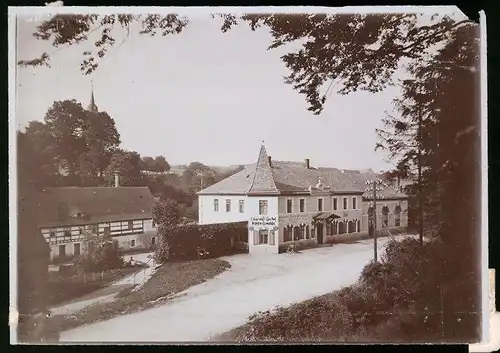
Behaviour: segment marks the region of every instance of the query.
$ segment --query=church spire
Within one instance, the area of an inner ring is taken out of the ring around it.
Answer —
[[[94,92],[93,81],[91,81],[91,94],[90,103],[88,107],[88,110],[94,112],[98,112],[98,108],[96,104],[95,105]]]

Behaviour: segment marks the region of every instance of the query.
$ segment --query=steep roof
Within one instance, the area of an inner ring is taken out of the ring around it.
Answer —
[[[64,226],[112,221],[120,221],[152,218],[151,213],[154,199],[148,187],[60,187],[58,188],[47,188],[40,192],[38,196],[37,222],[39,227],[44,226],[48,227]],[[83,214],[83,218],[74,217],[79,213]]]
[[[271,194],[275,194],[279,192],[275,183],[274,177],[269,163],[269,159],[266,150],[263,144],[260,150],[258,159],[255,168],[250,186],[247,192],[249,194],[265,194],[269,193]]]
[[[363,173],[357,170],[343,170],[335,168],[311,167],[302,162],[284,161],[278,161],[272,160],[270,164],[267,153],[264,146],[262,146],[259,155],[257,163],[245,166],[243,170],[223,180],[200,191],[199,195],[209,194],[224,195],[264,194],[291,193],[307,193],[311,190],[320,190],[332,193],[354,193],[363,194],[364,197],[371,198],[371,193],[365,191],[367,187],[365,181],[379,178],[371,169]],[[385,198],[406,198],[407,196],[391,186],[378,193]]]

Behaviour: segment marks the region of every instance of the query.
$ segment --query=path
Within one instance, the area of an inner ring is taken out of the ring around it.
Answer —
[[[137,285],[137,288],[143,285],[150,277],[154,271],[154,261],[148,256],[152,256],[152,253],[143,253],[139,254],[122,256],[127,262],[132,257],[137,262],[141,262],[146,264],[151,267],[145,268],[136,273],[132,274],[112,283],[104,288],[98,290],[65,304],[54,307],[50,309],[52,315],[66,315],[74,313],[94,304],[103,302],[112,301],[117,294],[126,289]]]
[[[202,341],[243,324],[251,314],[272,308],[278,305],[285,306],[336,290],[355,283],[364,267],[373,257],[373,244],[370,239],[353,244],[339,244],[332,247],[307,250],[297,254],[270,255],[264,256],[246,255],[237,255],[225,258],[232,264],[232,268],[212,280],[190,288],[175,299],[159,307],[63,332],[59,340],[69,342],[146,342],[157,342]],[[388,238],[383,238],[378,241],[381,254]]]

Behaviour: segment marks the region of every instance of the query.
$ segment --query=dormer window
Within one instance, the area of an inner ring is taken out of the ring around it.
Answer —
[[[82,218],[83,216],[83,214],[79,212],[78,212],[76,216],[78,218]]]

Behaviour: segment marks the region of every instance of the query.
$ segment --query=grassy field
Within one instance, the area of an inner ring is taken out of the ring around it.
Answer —
[[[138,291],[132,291],[131,288],[126,290],[115,297],[114,301],[110,302],[94,304],[72,315],[62,315],[50,317],[47,321],[52,330],[59,332],[70,329],[104,320],[110,319],[116,316],[144,310],[157,306],[169,300],[172,295],[183,291],[190,287],[204,282],[212,278],[230,268],[230,264],[226,261],[217,259],[195,260],[194,261],[171,263],[167,263],[157,270],[149,280]]]

